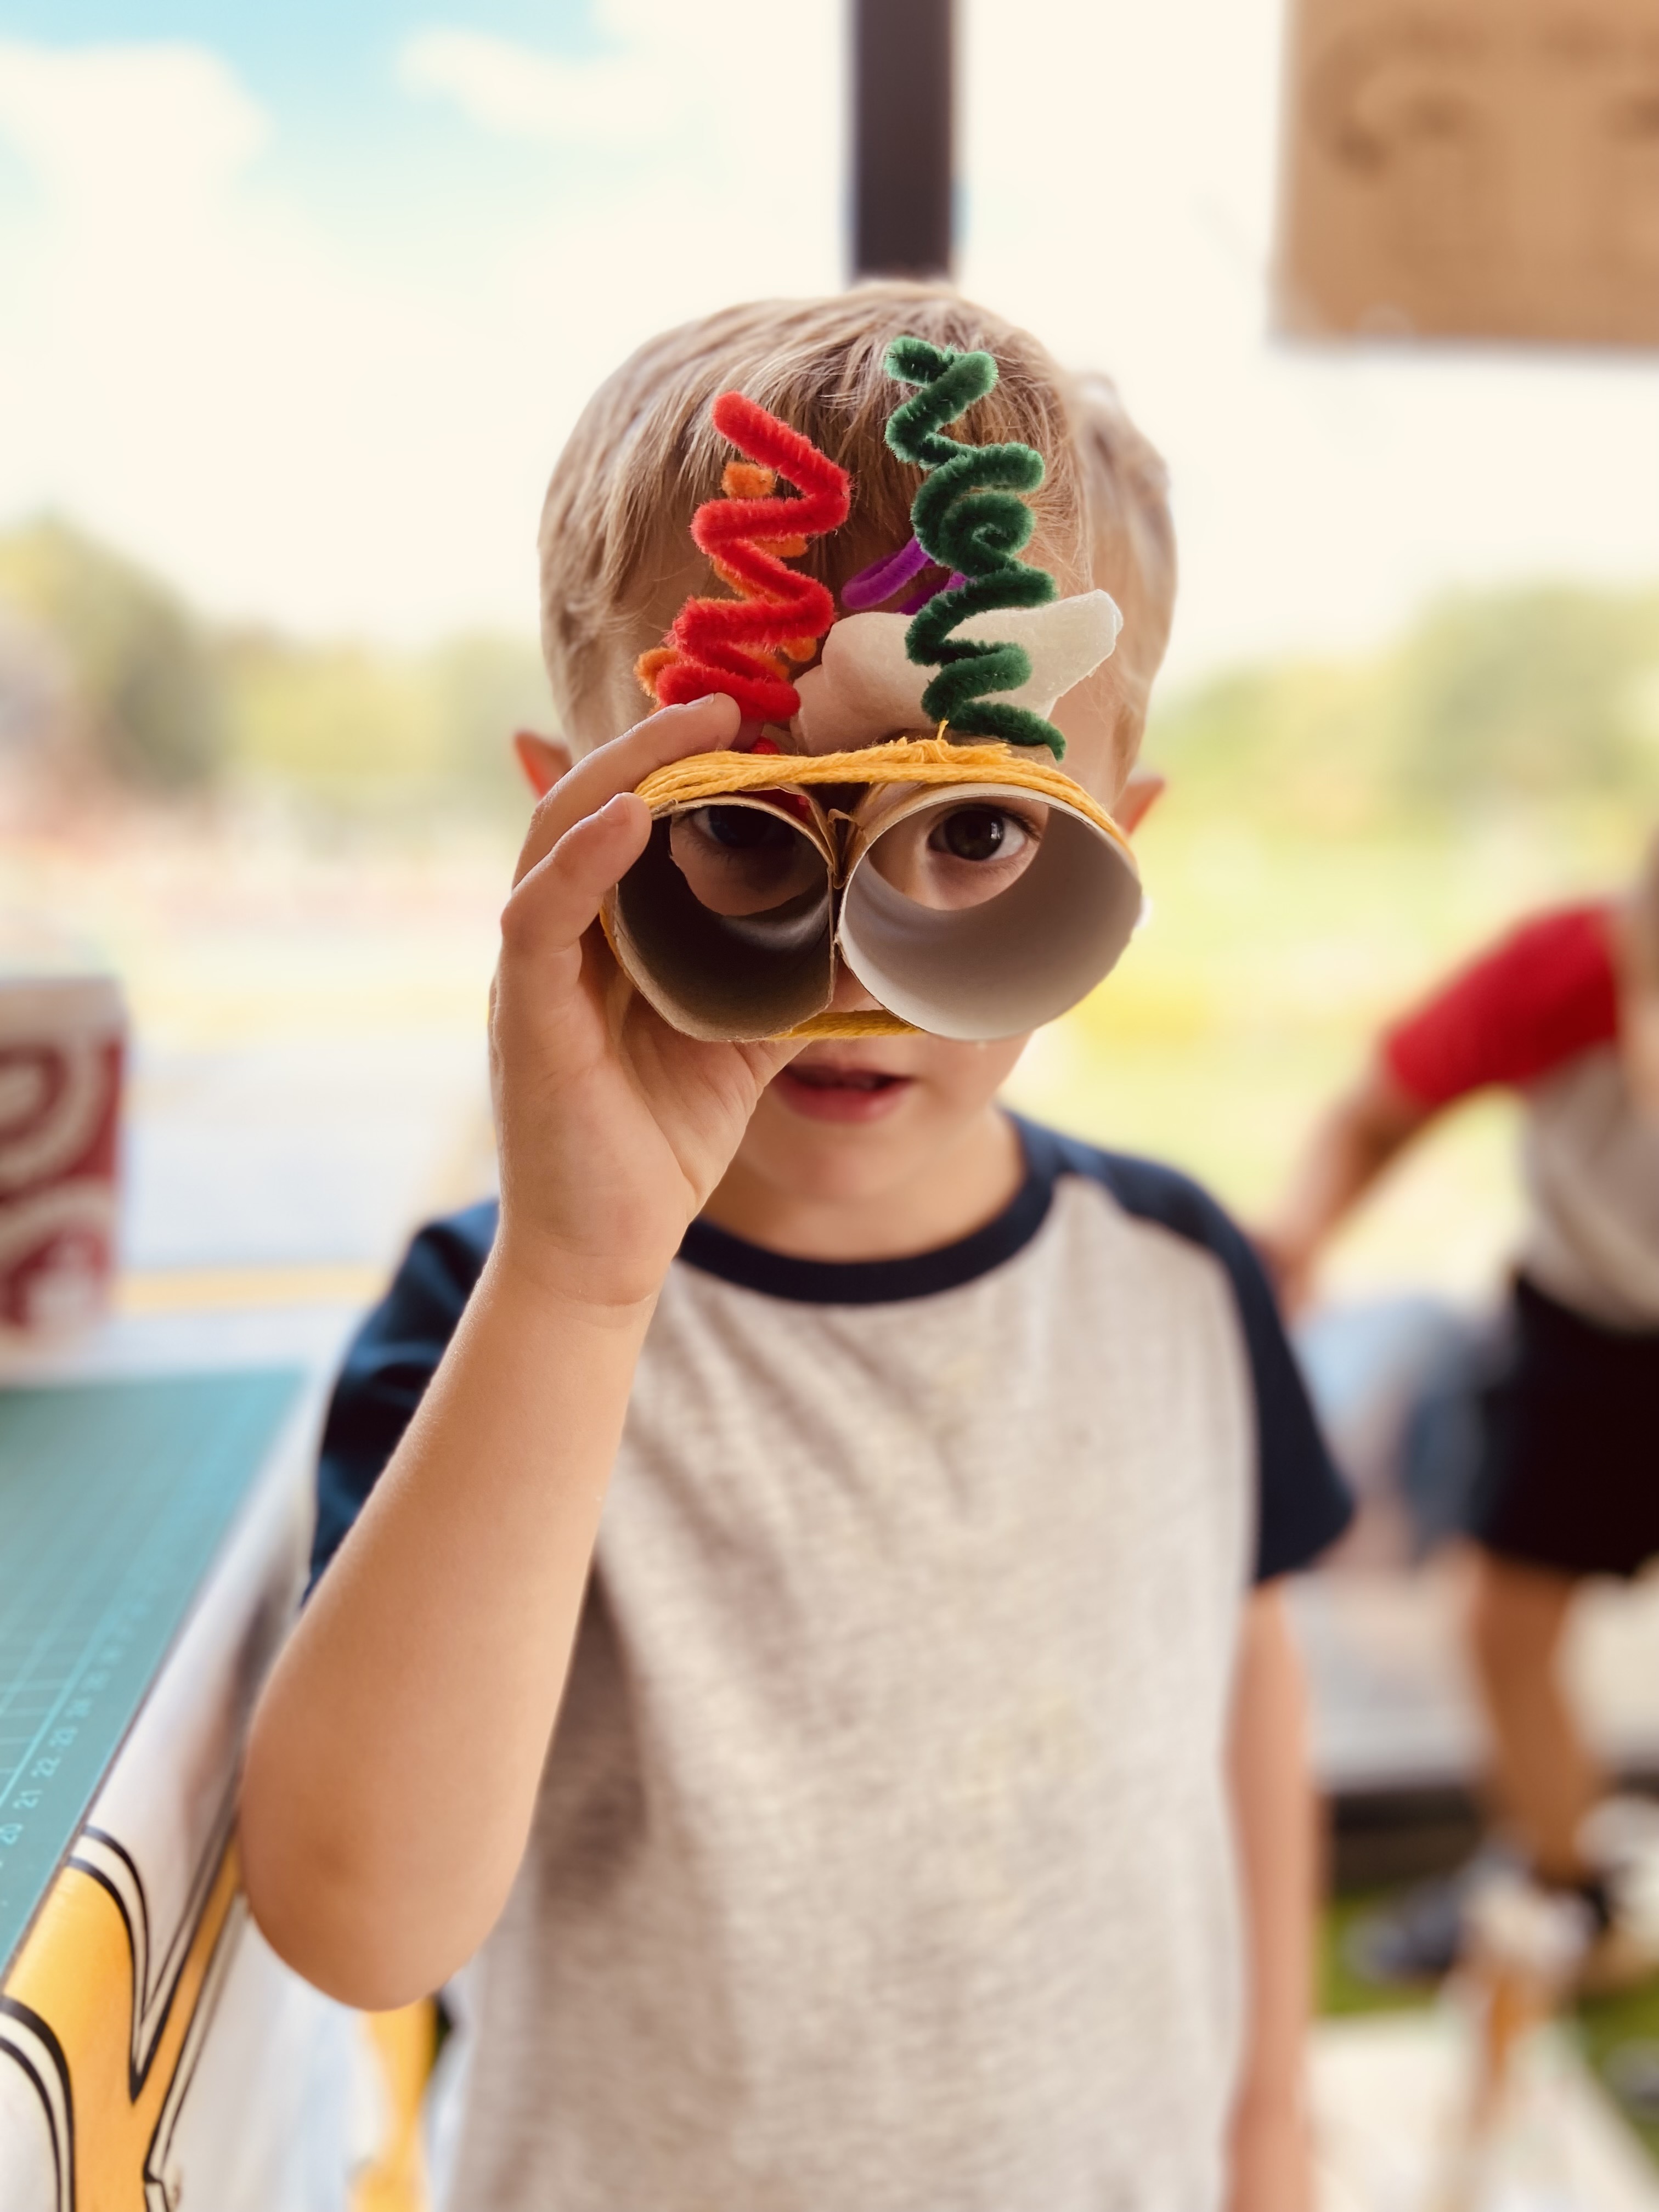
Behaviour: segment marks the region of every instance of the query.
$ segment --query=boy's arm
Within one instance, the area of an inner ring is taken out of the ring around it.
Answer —
[[[1412,1096],[1379,1054],[1358,1082],[1334,1105],[1314,1130],[1276,1213],[1256,1231],[1254,1240],[1267,1264],[1284,1308],[1292,1313],[1308,1300],[1316,1260],[1329,1237],[1437,1109]]]
[[[1537,916],[1477,957],[1383,1035],[1368,1071],[1318,1125],[1278,1211],[1255,1240],[1274,1273],[1283,1304],[1292,1310],[1306,1298],[1314,1265],[1323,1243],[1402,1148],[1441,1110],[1487,1085],[1528,1084],[1587,1049],[1613,1041],[1620,1033],[1615,920],[1611,936],[1606,908],[1580,906]]]
[[[1311,1992],[1316,1889],[1315,1820],[1308,1771],[1303,1679],[1279,1582],[1260,1586],[1249,1602],[1242,1631],[1230,1750],[1230,1776],[1245,1917],[1248,2002],[1243,2063],[1234,2118],[1229,2212],[1309,2212],[1314,2199],[1303,2077]]]
[[[602,1504],[640,1345],[661,1281],[686,1225],[728,1164],[760,1092],[792,1047],[699,1045],[670,1030],[626,989],[592,927],[601,896],[644,848],[650,820],[632,787],[653,767],[734,738],[737,708],[721,697],[667,710],[585,759],[538,807],[507,910],[491,1012],[492,1074],[501,1161],[501,1213],[496,1243],[450,1348],[356,1525],[313,1595],[261,1698],[251,1738],[240,1814],[244,1874],[252,1911],[278,1953],[324,1990],[365,2008],[387,2008],[434,1989],[472,1953],[498,1915],[521,1855],[566,1673]]]

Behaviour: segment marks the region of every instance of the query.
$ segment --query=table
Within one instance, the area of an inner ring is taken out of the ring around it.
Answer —
[[[252,1923],[239,1889],[232,1815],[241,1742],[260,1680],[294,1614],[308,1540],[314,1442],[325,1381],[343,1326],[313,1323],[301,1357],[248,1358],[262,1334],[242,1316],[230,1328],[108,1331],[100,1345],[26,1364],[0,1386],[0,2212],[414,2212],[424,2202],[416,2119],[431,2021],[427,2008],[368,2021],[315,1993],[276,1960]]]

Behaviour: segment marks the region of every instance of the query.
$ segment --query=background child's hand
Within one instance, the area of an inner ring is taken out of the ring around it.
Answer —
[[[1250,1228],[1249,1239],[1268,1277],[1282,1315],[1288,1320],[1298,1319],[1313,1301],[1317,1253],[1291,1235],[1288,1235],[1272,1226]]]
[[[685,1037],[665,1024],[623,978],[595,923],[602,898],[645,849],[651,816],[634,788],[652,770],[679,757],[731,744],[740,723],[736,702],[720,696],[662,710],[578,763],[537,805],[502,919],[502,946],[491,998],[491,1081],[501,1157],[501,1222],[498,1261],[581,1305],[628,1306],[654,1296],[685,1228],[726,1169],[764,1085],[799,1048],[789,1043],[705,1043]]]

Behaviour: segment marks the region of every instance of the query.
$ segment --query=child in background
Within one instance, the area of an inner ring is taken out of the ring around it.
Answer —
[[[1368,1071],[1317,1129],[1279,1212],[1259,1238],[1290,1303],[1304,1302],[1322,1248],[1391,1162],[1451,1105],[1489,1085],[1516,1086],[1525,1101],[1528,1224],[1514,1287],[1508,1370],[1487,1401],[1484,1454],[1470,1528],[1478,1556],[1470,1635],[1475,1671],[1490,1724],[1497,1794],[1539,1879],[1584,1897],[1600,1935],[1585,1968],[1589,1981],[1619,1979],[1650,1964],[1613,1918],[1603,1876],[1585,1852],[1584,1822],[1604,1786],[1557,1679],[1561,1641],[1573,1594],[1588,1576],[1632,1577],[1659,1553],[1659,847],[1656,840],[1641,877],[1622,897],[1550,912],[1521,925],[1385,1033]],[[1403,1975],[1438,1973],[1450,1965],[1459,1942],[1458,1890],[1420,1892],[1374,1948],[1379,1963]]]
[[[544,644],[568,747],[529,748],[544,785],[506,912],[490,1025],[502,1195],[423,1232],[348,1358],[324,1439],[313,1593],[258,1712],[241,1809],[247,1893],[266,1935],[302,1973],[351,2003],[386,2008],[437,1987],[473,1954],[475,2033],[453,2201],[466,2212],[1304,2212],[1311,2196],[1300,2095],[1314,1875],[1298,1681],[1278,1584],[1340,1532],[1347,1511],[1251,1251],[1216,1206],[1182,1176],[1014,1121],[995,1102],[1024,1040],[975,1046],[918,1034],[799,1044],[698,1044],[669,1029],[621,981],[594,918],[649,828],[634,787],[658,764],[739,740],[737,706],[716,696],[639,718],[632,666],[702,579],[686,529],[729,455],[708,423],[714,396],[739,389],[854,473],[852,520],[806,557],[833,586],[908,539],[916,475],[887,449],[887,345],[902,333],[995,356],[1001,379],[958,434],[1029,441],[1048,458],[1033,553],[1067,588],[1108,587],[1127,618],[1118,653],[1056,708],[1071,771],[1127,821],[1146,795],[1129,778],[1170,617],[1174,556],[1161,467],[1103,384],[1066,378],[1032,338],[938,287],[886,286],[728,312],[648,343],[599,390],[555,470],[542,535]],[[872,1003],[844,975],[836,1006]]]

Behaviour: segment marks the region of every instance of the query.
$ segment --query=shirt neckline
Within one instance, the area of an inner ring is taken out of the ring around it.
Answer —
[[[1034,1238],[1048,1215],[1054,1191],[1054,1173],[1038,1156],[1035,1131],[1018,1116],[1010,1116],[1020,1142],[1026,1172],[1018,1191],[999,1215],[966,1237],[931,1250],[895,1258],[850,1261],[811,1259],[771,1251],[699,1218],[689,1224],[678,1258],[699,1271],[737,1286],[791,1302],[824,1305],[864,1305],[901,1302],[933,1296],[964,1285],[1011,1261]]]

